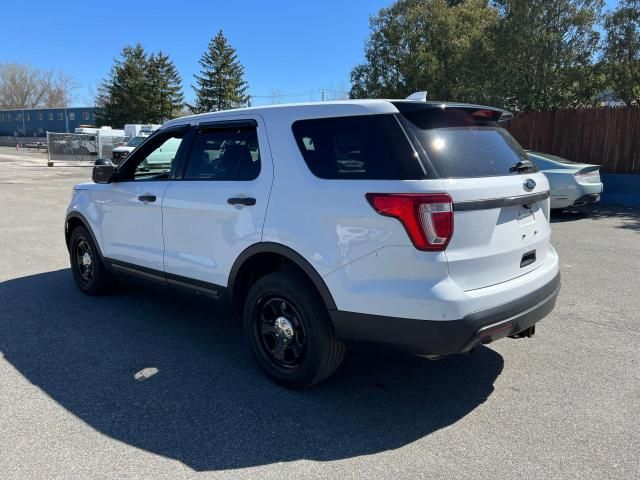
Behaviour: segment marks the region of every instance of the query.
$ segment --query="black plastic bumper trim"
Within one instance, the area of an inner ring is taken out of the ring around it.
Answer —
[[[594,193],[592,194],[587,194],[580,197],[573,203],[573,206],[578,206],[589,205],[598,202],[600,199],[601,194],[599,193]]]
[[[516,300],[485,310],[472,313],[460,319],[450,320],[419,320],[357,313],[338,310],[329,311],[337,336],[349,344],[370,344],[422,355],[447,355],[469,351],[481,343],[488,343],[503,337],[515,335],[536,324],[553,310],[560,287],[560,273],[551,281],[542,287]]]

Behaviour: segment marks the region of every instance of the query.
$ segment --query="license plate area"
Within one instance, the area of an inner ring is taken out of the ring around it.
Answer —
[[[528,225],[535,222],[534,206],[531,206],[531,208],[527,208],[523,207],[519,208],[517,216],[517,220],[519,225]]]

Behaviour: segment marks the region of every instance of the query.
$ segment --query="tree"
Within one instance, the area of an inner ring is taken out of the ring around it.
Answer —
[[[633,104],[640,105],[640,0],[622,0],[615,10],[606,15],[604,25],[606,36],[603,52],[603,68],[607,82],[616,96],[629,105]]]
[[[149,99],[150,93],[147,72],[149,65],[149,59],[142,45],[138,43],[133,47],[128,45],[123,48],[121,60],[116,59],[108,78],[102,82],[98,92],[96,117],[99,124],[109,124],[119,126],[129,123],[144,123],[148,120],[149,108]]]
[[[77,84],[69,77],[62,73],[56,73],[52,71],[37,69],[28,64],[8,63],[1,63],[0,68],[0,108],[15,108],[60,107],[68,106],[73,99]]]
[[[487,64],[491,61],[492,49],[488,34],[490,28],[498,23],[498,13],[484,0],[451,1],[439,0],[399,0],[390,7],[382,9],[370,22],[372,31],[365,48],[365,62],[355,67],[351,73],[352,87],[350,93],[351,98],[373,97],[402,98],[415,91],[428,90],[429,97],[453,100],[478,102],[487,101],[492,92],[484,86],[490,79],[486,78]]]
[[[516,110],[535,110],[582,106],[594,103],[596,94],[601,87],[593,61],[599,47],[599,34],[596,27],[603,4],[602,0],[495,0],[494,3],[500,14],[500,23],[493,33],[493,39],[496,55],[496,69],[495,80],[502,93],[503,105]]]
[[[210,42],[206,51],[199,62],[202,68],[200,75],[195,75],[197,86],[192,86],[196,94],[195,104],[189,107],[195,113],[199,113],[237,108],[247,103],[247,93],[248,86],[244,78],[244,68],[237,58],[236,50],[231,47],[221,29]]]
[[[149,93],[148,102],[149,108],[148,117],[148,121],[154,123],[162,123],[172,117],[184,107],[184,98],[181,85],[181,78],[175,66],[168,56],[160,52],[150,55],[146,75],[148,85],[147,86]]]
[[[556,108],[591,104],[602,85],[601,76],[593,61],[599,45],[599,36],[596,27],[603,0],[446,0],[399,0],[371,19],[371,33],[365,48],[365,62],[355,67],[351,73],[352,87],[350,93],[353,98],[370,97],[402,98],[415,91],[427,90],[430,98],[492,104],[519,110]]]

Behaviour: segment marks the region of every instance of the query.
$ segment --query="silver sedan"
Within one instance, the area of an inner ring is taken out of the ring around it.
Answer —
[[[550,186],[550,205],[552,210],[559,210],[574,206],[580,206],[594,203],[600,200],[600,196],[603,190],[599,172],[600,166],[573,162],[550,154],[528,151],[528,158],[547,176]]]

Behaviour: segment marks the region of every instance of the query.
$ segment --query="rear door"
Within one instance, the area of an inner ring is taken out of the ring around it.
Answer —
[[[234,116],[212,122],[199,123],[193,127],[192,138],[182,171],[169,185],[163,198],[164,265],[168,281],[175,286],[191,289],[206,295],[217,296],[216,286],[226,286],[229,272],[234,261],[245,248],[260,241],[273,175],[273,170],[263,122],[260,116]]]
[[[501,283],[528,273],[537,268],[544,262],[549,251],[550,229],[548,221],[548,181],[527,159],[526,154],[513,138],[497,122],[503,111],[472,106],[436,107],[400,102],[396,105],[401,112],[401,120],[418,151],[427,170],[442,181],[446,191],[453,199],[454,221],[454,234],[445,252],[448,261],[450,277],[464,290],[471,290]]]

